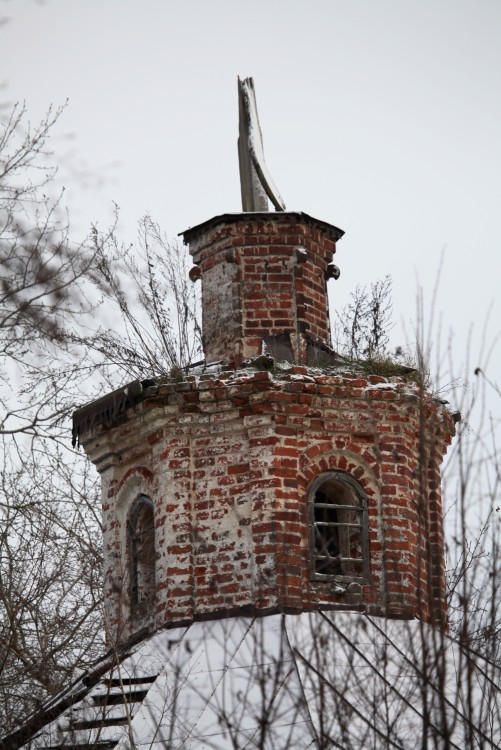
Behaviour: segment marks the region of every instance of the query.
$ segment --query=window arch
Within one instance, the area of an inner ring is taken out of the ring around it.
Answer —
[[[309,494],[310,556],[312,578],[321,580],[332,579],[367,580],[369,573],[367,499],[362,487],[352,476],[339,471],[333,471],[322,475],[312,483]]]
[[[140,495],[133,504],[128,521],[128,543],[130,582],[130,601],[132,607],[146,606],[154,600],[156,585],[155,564],[156,560],[155,537],[154,510],[152,500],[145,495]]]

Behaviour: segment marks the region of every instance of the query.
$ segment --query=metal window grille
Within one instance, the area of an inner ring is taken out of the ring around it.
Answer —
[[[310,514],[310,549],[312,577],[316,579],[335,579],[366,580],[368,576],[368,537],[367,500],[362,488],[351,476],[342,472],[330,472],[316,479],[311,488],[309,496]]]

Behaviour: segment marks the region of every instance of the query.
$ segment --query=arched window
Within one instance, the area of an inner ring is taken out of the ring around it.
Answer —
[[[128,539],[130,574],[130,599],[132,608],[141,605],[146,606],[153,601],[155,594],[155,563],[156,559],[155,544],[154,511],[151,499],[144,495],[140,495],[132,506],[128,522]]]
[[[367,580],[369,573],[368,542],[367,499],[359,483],[349,475],[342,472],[334,471],[318,477],[312,484],[309,495],[311,572],[314,579],[350,578]]]

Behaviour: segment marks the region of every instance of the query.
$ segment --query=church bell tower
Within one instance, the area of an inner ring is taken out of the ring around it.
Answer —
[[[331,347],[327,284],[340,274],[332,259],[344,231],[304,213],[287,211],[265,167],[253,85],[250,79],[239,82],[241,122],[239,150],[242,179],[243,212],[217,216],[182,233],[193,259],[192,281],[202,285],[202,316],[205,363],[164,378],[139,380],[75,412],[74,434],[101,474],[107,627],[110,639],[125,641],[161,626],[244,613],[299,612],[330,608],[438,622],[445,620],[444,549],[439,467],[455,428],[449,412],[408,373],[396,368],[384,376],[337,356]],[[278,210],[266,211],[270,199]]]

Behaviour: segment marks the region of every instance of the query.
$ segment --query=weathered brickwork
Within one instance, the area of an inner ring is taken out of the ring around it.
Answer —
[[[412,380],[412,373],[383,377],[341,365],[330,349],[326,280],[340,230],[300,213],[270,214],[224,215],[184,233],[196,265],[192,278],[202,277],[203,322],[207,363],[177,378],[135,383],[79,411],[74,417],[77,436],[102,476],[106,608],[110,639],[124,639],[160,625],[228,614],[242,609],[298,611],[330,607],[443,622],[445,617],[444,548],[439,468],[455,428],[448,411]],[[367,503],[368,559],[363,575],[321,577],[314,568],[312,535],[316,486],[333,476],[355,479]],[[153,574],[147,556],[130,556],[143,542],[131,526],[134,503],[144,495],[153,502],[155,550]],[[155,590],[140,602],[133,578],[144,574]],[[273,353],[275,365],[259,356],[266,351]],[[326,361],[316,365],[323,351]]]
[[[184,237],[190,246],[190,251],[203,279],[202,298],[204,348],[208,363],[221,360],[232,366],[263,353],[263,341],[284,337],[283,347],[291,347],[294,361],[307,362],[307,342],[330,345],[329,319],[326,283],[337,240],[344,234],[339,229],[301,213],[279,212],[267,214],[224,215],[185,232]]]
[[[145,627],[248,607],[299,610],[329,605],[400,617],[434,618],[444,608],[444,574],[442,520],[438,467],[455,427],[442,406],[401,377],[362,376],[295,366],[274,373],[246,370],[191,376],[182,382],[165,382],[146,388],[140,399],[117,424],[100,425],[81,437],[85,449],[103,475],[103,517],[109,626],[125,635]],[[341,590],[334,582],[312,581],[309,566],[308,487],[317,476],[334,468],[352,474],[364,489],[369,502],[370,580]],[[125,524],[129,505],[140,492],[154,501],[157,557],[157,595],[152,610],[135,617],[129,610]]]

